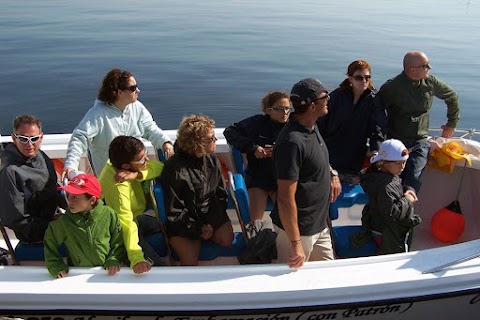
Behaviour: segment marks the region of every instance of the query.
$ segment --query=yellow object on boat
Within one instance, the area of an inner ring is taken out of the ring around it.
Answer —
[[[431,153],[429,157],[429,165],[433,168],[446,172],[452,173],[456,160],[465,159],[471,166],[471,158],[466,154],[464,154],[462,148],[458,142],[453,141],[445,143],[442,147],[436,147]]]

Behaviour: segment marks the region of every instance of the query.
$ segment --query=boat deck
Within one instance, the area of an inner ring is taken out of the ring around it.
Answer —
[[[480,198],[480,161],[478,157],[473,156],[472,166],[464,166],[464,161],[457,161],[452,174],[441,172],[426,166],[422,178],[423,183],[419,195],[419,201],[415,206],[415,210],[422,217],[423,222],[415,228],[411,250],[419,250],[442,247],[451,244],[442,242],[433,237],[430,228],[431,218],[436,211],[446,206],[458,197],[466,221],[464,234],[454,243],[460,243],[480,238],[480,216],[477,203]],[[60,135],[46,135],[42,144],[42,149],[53,158],[64,158],[70,135],[65,133]],[[230,149],[223,135],[223,129],[218,128],[214,130],[218,137],[216,153],[228,170],[235,171],[235,167]],[[364,205],[355,205],[351,208],[339,208],[339,219],[332,221],[333,225],[360,225],[361,211]],[[229,214],[234,225],[235,231],[241,231],[234,210],[229,210]],[[480,152],[480,147],[477,143],[465,146],[478,156]],[[155,151],[149,142],[145,142],[151,156],[155,158]],[[172,137],[176,137],[176,131],[166,131]],[[4,142],[9,141],[10,137],[1,137],[0,141]],[[267,211],[264,217],[265,221],[271,221]],[[15,235],[10,230],[11,238],[16,245]],[[5,243],[0,236],[0,246],[6,248]],[[85,156],[84,160],[88,162]]]

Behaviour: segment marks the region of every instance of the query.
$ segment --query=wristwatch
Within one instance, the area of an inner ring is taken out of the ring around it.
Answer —
[[[337,170],[333,169],[329,171],[331,172],[330,173],[331,177],[336,177],[334,176],[338,177],[338,175],[339,175]]]

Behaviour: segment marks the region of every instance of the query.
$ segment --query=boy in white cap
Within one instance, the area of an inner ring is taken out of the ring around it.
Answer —
[[[378,246],[377,254],[385,254],[407,252],[412,239],[412,231],[414,226],[418,225],[421,221],[420,217],[414,213],[414,204],[418,199],[413,188],[402,186],[400,175],[404,169],[410,152],[400,140],[391,139],[385,141],[381,144],[378,152],[370,159],[371,165],[361,177],[361,186],[367,194],[369,199],[362,212],[362,221],[363,229],[361,234],[354,235],[351,239],[352,245],[359,246],[364,241],[373,237]]]
[[[102,193],[100,185],[96,177],[90,174],[78,174],[68,184],[58,188],[65,190],[67,197],[68,209],[64,215],[49,224],[44,239],[44,249],[46,265],[49,272],[53,277],[60,278],[66,277],[69,270],[68,265],[88,267],[101,266],[107,270],[109,275],[115,275],[120,269],[120,264],[126,260],[126,253],[124,245],[121,226],[116,212],[111,208],[103,204],[100,198]],[[68,266],[64,262],[57,248],[64,242],[67,249]]]

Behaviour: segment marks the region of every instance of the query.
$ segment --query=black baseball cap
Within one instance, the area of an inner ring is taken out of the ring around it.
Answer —
[[[292,88],[290,98],[295,109],[300,108],[300,109],[309,105],[316,99],[320,93],[329,91],[329,88],[323,84],[319,80],[312,78],[306,78],[296,83]]]

